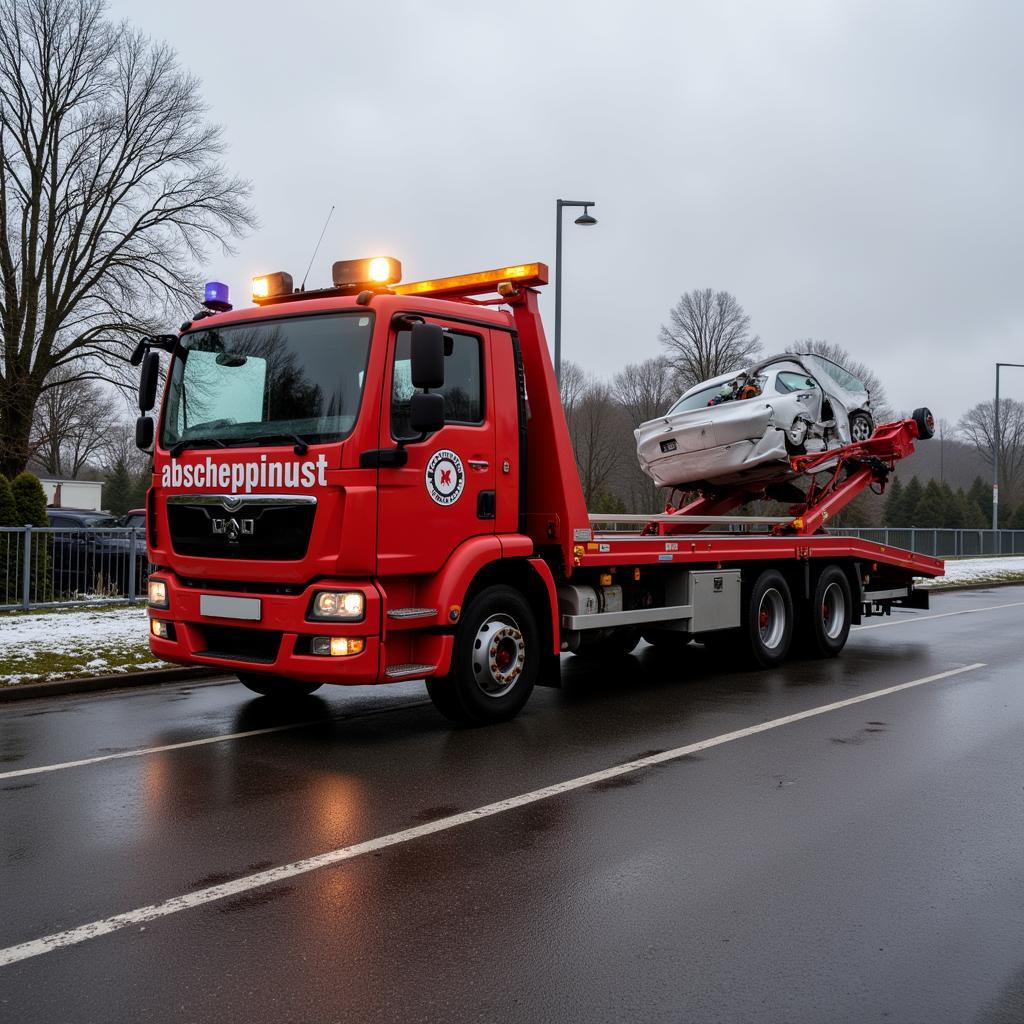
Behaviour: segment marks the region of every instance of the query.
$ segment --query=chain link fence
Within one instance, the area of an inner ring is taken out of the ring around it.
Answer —
[[[0,611],[93,602],[135,602],[144,596],[149,569],[144,528],[62,528],[0,527]]]

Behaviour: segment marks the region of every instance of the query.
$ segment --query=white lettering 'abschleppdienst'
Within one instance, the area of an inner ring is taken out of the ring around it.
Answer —
[[[322,453],[314,460],[291,461],[269,460],[266,454],[261,455],[259,461],[241,462],[230,461],[216,462],[210,457],[194,463],[185,463],[173,458],[162,468],[161,485],[166,488],[213,488],[225,491],[249,493],[255,488],[272,488],[293,489],[326,486],[327,457]]]

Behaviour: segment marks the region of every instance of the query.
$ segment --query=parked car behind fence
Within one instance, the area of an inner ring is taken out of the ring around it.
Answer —
[[[144,594],[149,569],[144,526],[124,527],[112,516],[87,510],[47,509],[48,528],[14,527],[0,528],[0,609],[101,600],[134,601]]]

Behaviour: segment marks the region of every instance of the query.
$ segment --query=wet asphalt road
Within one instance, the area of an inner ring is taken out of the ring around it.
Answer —
[[[538,690],[520,719],[498,728],[452,731],[433,711],[420,684],[323,691],[284,714],[234,684],[209,684],[30,702],[0,709],[0,797],[0,947],[6,948],[331,850],[390,834],[647,755],[979,662],[983,667],[811,717],[335,864],[0,967],[0,1021],[96,1021],[778,1021],[1019,1022],[1024,1013],[1024,586],[938,596],[930,613],[902,612],[854,632],[842,658],[753,675],[723,668],[698,647],[669,663],[650,650],[597,669],[566,658],[563,690]],[[294,728],[15,776],[11,772],[286,725]]]

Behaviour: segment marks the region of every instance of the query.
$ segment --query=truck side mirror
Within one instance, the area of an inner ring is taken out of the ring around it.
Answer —
[[[150,351],[146,356],[142,364],[139,389],[139,411],[146,414],[154,407],[159,373],[159,357],[157,353]]]
[[[154,420],[149,416],[139,416],[136,422],[136,447],[145,452],[151,452],[154,440]]]
[[[421,393],[417,392],[410,399],[410,425],[413,430],[424,435],[438,431],[444,424],[444,397],[437,393]]]
[[[414,388],[428,390],[439,388],[444,385],[444,331],[439,325],[424,323],[414,323],[411,330],[410,345],[410,360],[411,382]]]

